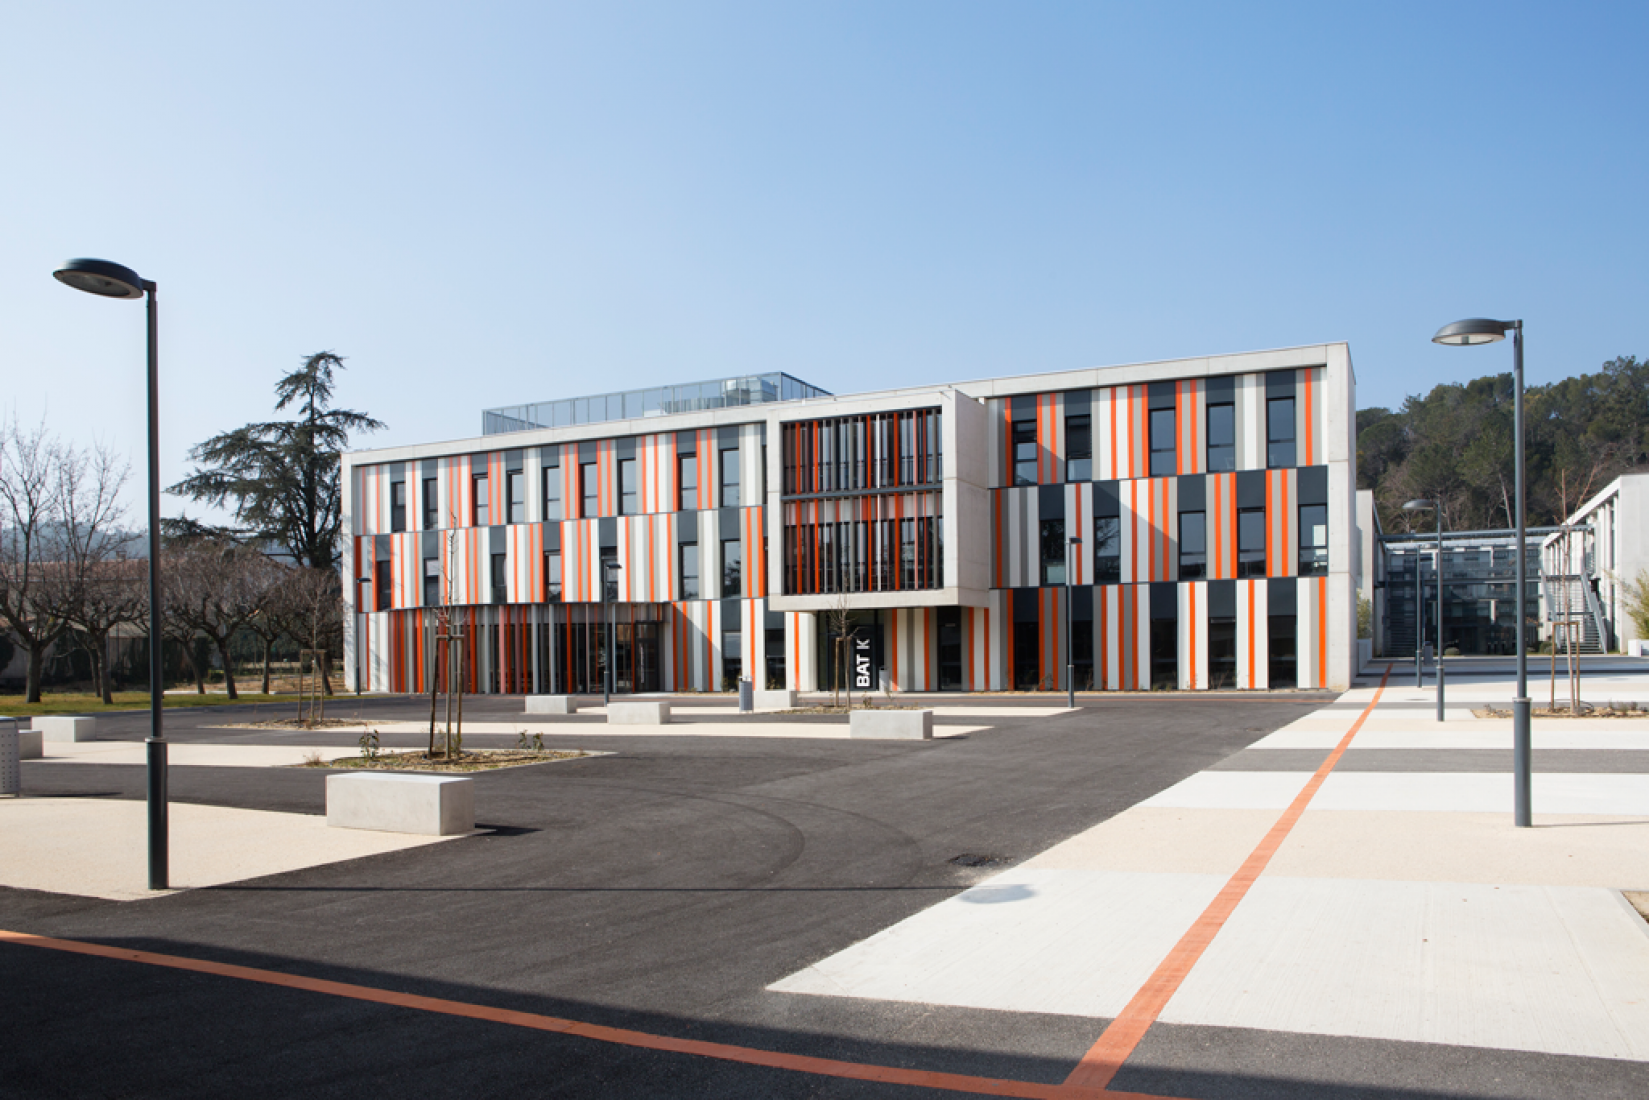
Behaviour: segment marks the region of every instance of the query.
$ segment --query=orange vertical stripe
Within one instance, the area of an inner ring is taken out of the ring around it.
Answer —
[[[1305,368],[1300,372],[1303,376],[1305,395],[1303,409],[1305,425],[1305,462],[1301,465],[1315,465],[1313,398],[1313,384],[1314,368]]]

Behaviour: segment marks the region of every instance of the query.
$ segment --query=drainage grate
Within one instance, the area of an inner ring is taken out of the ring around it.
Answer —
[[[1004,856],[983,854],[962,854],[947,860],[949,864],[972,868],[993,866],[1009,862],[1009,858]]]

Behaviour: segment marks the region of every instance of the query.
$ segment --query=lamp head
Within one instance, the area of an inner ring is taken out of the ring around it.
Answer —
[[[109,261],[87,258],[71,259],[53,273],[59,281],[76,289],[101,296],[120,299],[135,299],[143,297],[146,283],[131,269]]]
[[[1436,507],[1433,501],[1425,499],[1415,499],[1407,502],[1402,505],[1402,511],[1416,511],[1431,510]]]
[[[1507,331],[1517,323],[1483,318],[1460,320],[1444,326],[1433,336],[1433,342],[1446,345],[1473,345],[1493,342],[1503,339]]]

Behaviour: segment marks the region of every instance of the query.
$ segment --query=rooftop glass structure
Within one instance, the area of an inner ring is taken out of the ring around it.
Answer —
[[[543,428],[572,426],[677,413],[744,406],[817,397],[832,396],[826,391],[780,371],[700,382],[655,387],[490,409],[483,412],[483,435],[488,435]]]

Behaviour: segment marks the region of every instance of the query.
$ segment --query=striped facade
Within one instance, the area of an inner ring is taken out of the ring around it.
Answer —
[[[722,691],[741,675],[764,687],[829,688],[841,650],[827,634],[830,606],[846,606],[859,638],[874,638],[876,665],[889,691],[1055,690],[1098,690],[1319,688],[1349,683],[1352,612],[1350,366],[1342,345],[1286,352],[1203,360],[1183,378],[1162,367],[1087,371],[948,387],[941,391],[824,399],[493,436],[449,449],[346,455],[346,590],[357,606],[347,634],[351,665],[369,691],[426,691],[437,672],[431,637],[436,620],[451,622],[469,691],[576,692],[599,680],[610,629],[620,676],[633,690]],[[611,627],[602,619],[602,574],[613,574]]]

